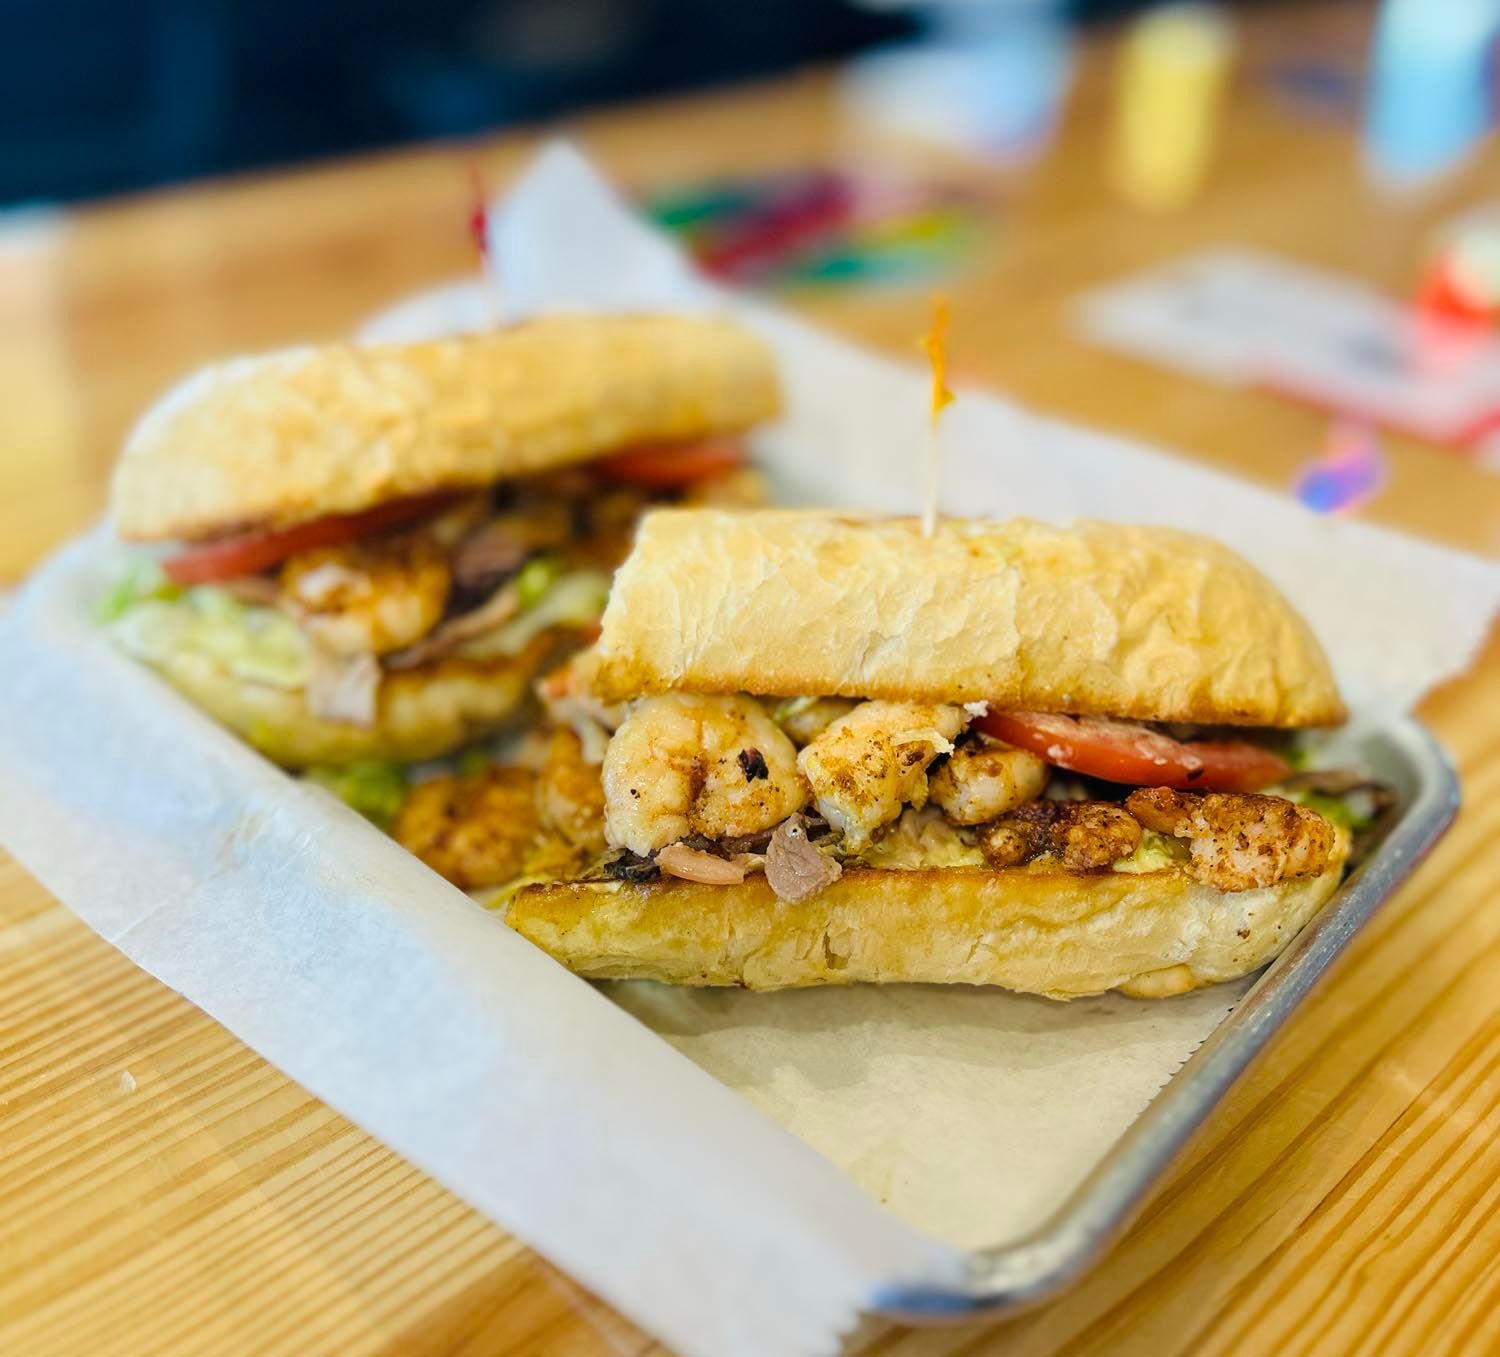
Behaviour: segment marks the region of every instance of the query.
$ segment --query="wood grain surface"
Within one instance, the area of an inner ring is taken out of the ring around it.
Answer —
[[[233,1037],[97,939],[14,864],[0,857],[0,1352],[26,1357],[184,1357],[188,1354],[641,1354],[661,1351],[648,1337],[261,1061]],[[852,1345],[880,1354],[1481,1353],[1500,1347],[1500,647],[1493,640],[1471,674],[1430,698],[1423,711],[1460,763],[1466,807],[1441,849],[1381,915],[1202,1136],[1122,1244],[1069,1296],[999,1329],[910,1332],[869,1325]],[[497,185],[521,165],[535,138],[518,136],[476,146],[436,148],[105,204],[0,230],[0,397],[7,419],[0,469],[0,577],[16,578],[50,546],[97,514],[120,433],[153,393],[192,364],[222,353],[341,333],[397,294],[469,271],[464,160],[476,155]],[[1046,411],[1137,434],[1279,488],[1318,449],[1325,421],[1296,405],[1185,379],[1085,347],[1069,329],[1067,304],[1078,289],[1209,243],[1255,244],[1407,291],[1435,223],[1500,188],[1495,152],[1423,200],[1388,201],[1363,181],[1350,128],[1279,103],[1263,74],[1295,42],[1358,43],[1367,10],[1299,6],[1256,13],[1213,173],[1200,203],[1178,217],[1142,217],[1113,203],[1100,178],[1110,73],[1107,43],[1087,52],[1056,152],[1029,175],[980,179],[995,201],[995,228],[978,268],[954,285],[953,351],[960,375],[997,385]],[[816,73],[766,86],[586,117],[573,128],[591,154],[632,186],[782,166],[866,160],[881,150],[843,121],[830,77]],[[1391,440],[1392,480],[1366,516],[1454,545],[1490,552],[1500,543],[1500,479],[1415,441]],[[906,352],[926,310],[922,293],[852,290],[791,296],[788,305],[875,345]]]

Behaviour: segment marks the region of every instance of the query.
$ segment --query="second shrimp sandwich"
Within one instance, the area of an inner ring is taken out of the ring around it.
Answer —
[[[335,785],[366,803],[400,787],[399,765],[446,755],[513,725],[535,677],[592,631],[640,508],[667,499],[725,504],[759,497],[737,435],[775,413],[779,398],[771,352],[752,333],[721,317],[665,315],[554,315],[483,333],[409,344],[337,344],[232,360],[197,373],[158,402],[131,434],[113,477],[112,514],[121,537],[167,548],[159,564],[143,554],[99,609],[116,642],[265,754],[288,767],[348,770]]]
[[[1345,712],[1322,650],[1301,618],[1261,574],[1218,543],[1177,531],[1101,523],[943,521],[929,537],[910,519],[865,520],[819,512],[664,509],[648,514],[615,588],[570,708],[600,748],[605,857],[579,880],[530,882],[508,894],[508,923],[582,975],[757,988],[892,981],[987,983],[1063,998],[1112,990],[1157,997],[1244,975],[1276,955],[1337,888],[1351,848],[1346,818],[1299,802],[1289,761],[1293,731],[1341,723]]]

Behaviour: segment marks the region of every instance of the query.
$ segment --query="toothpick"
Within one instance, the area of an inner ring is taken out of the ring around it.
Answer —
[[[468,225],[479,256],[489,319],[491,328],[498,328],[501,322],[501,298],[498,273],[494,265],[490,249],[487,199],[481,174],[476,161],[469,165],[472,194]]]
[[[946,384],[946,343],[949,318],[949,303],[946,295],[938,294],[933,297],[933,314],[931,328],[921,341],[932,368],[932,388],[929,424],[926,442],[924,502],[922,530],[925,537],[931,537],[936,528],[941,487],[941,463],[940,418],[942,410],[954,400],[953,394]]]

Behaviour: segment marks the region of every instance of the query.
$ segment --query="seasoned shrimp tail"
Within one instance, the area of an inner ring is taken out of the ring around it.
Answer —
[[[302,552],[286,563],[280,574],[280,594],[309,635],[329,650],[342,654],[386,654],[408,646],[427,633],[443,615],[452,583],[446,555],[433,538],[419,532]]]
[[[1133,791],[1126,800],[1126,809],[1149,829],[1187,841],[1190,853],[1188,870],[1200,881],[1228,893],[1272,885],[1284,879],[1319,875],[1329,863],[1336,839],[1331,824],[1318,813],[1277,796],[1228,793],[1184,793],[1162,787]]]
[[[407,849],[448,880],[466,890],[499,885],[521,874],[542,826],[535,802],[535,774],[517,767],[495,767],[473,776],[441,776],[415,786],[393,820],[391,834]]]
[[[557,728],[550,734],[537,786],[537,805],[544,822],[575,847],[596,856],[604,853],[604,794],[599,767],[586,759],[579,736],[570,728]]]
[[[1050,775],[1046,764],[1034,754],[981,736],[956,748],[950,757],[928,780],[931,798],[954,824],[978,826],[1040,796]]]
[[[809,783],[819,811],[834,827],[843,831],[846,850],[857,853],[869,844],[875,831],[897,819],[907,802],[920,809],[927,797],[927,768],[938,754],[952,751],[952,742],[967,725],[967,714],[957,706],[867,701],[832,722],[802,750],[797,762]]]
[[[755,699],[743,696],[668,695],[643,700],[618,728],[605,754],[602,772],[606,803],[605,831],[609,844],[645,856],[693,834],[715,839],[756,833],[774,826],[807,803],[810,789],[798,768],[796,748]]]

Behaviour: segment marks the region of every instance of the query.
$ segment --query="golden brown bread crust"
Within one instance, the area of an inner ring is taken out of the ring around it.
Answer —
[[[1265,577],[1232,551],[1206,538],[1163,528],[1083,521],[1065,529],[1031,521],[945,520],[928,540],[914,519],[871,520],[813,511],[773,510],[737,515],[709,510],[661,509],[643,519],[635,549],[617,575],[603,623],[594,688],[608,701],[668,690],[878,698],[916,702],[988,701],[998,707],[1169,721],[1291,727],[1337,724],[1346,716],[1326,659],[1307,625]]]
[[[809,901],[793,906],[778,901],[760,874],[737,886],[714,886],[663,878],[646,883],[570,882],[525,886],[508,902],[506,922],[567,967],[588,978],[641,978],[695,986],[742,986],[759,990],[827,984],[913,982],[983,984],[1064,999],[1114,990],[1155,998],[1242,976],[1273,958],[1337,889],[1348,842],[1341,838],[1328,869],[1321,876],[1228,895],[1197,884],[1177,867],[1141,874],[1021,868],[852,869]]]
[[[201,371],[172,392],[141,420],[128,441],[113,478],[112,510],[119,534],[128,539],[198,538],[253,525],[282,526],[440,489],[478,485],[588,459],[634,444],[692,438],[741,429],[776,413],[779,392],[770,351],[750,332],[728,320],[678,315],[554,316],[492,333],[417,344],[369,346],[342,344],[234,360]]]
[[[443,756],[508,725],[527,704],[531,683],[556,655],[556,639],[543,636],[517,656],[475,661],[452,657],[408,671],[386,674],[381,681],[376,724],[368,728],[321,718],[309,711],[303,692],[247,681],[203,654],[180,650],[154,666],[178,690],[273,761],[294,768],[317,764],[344,764],[364,759],[410,762]]]

